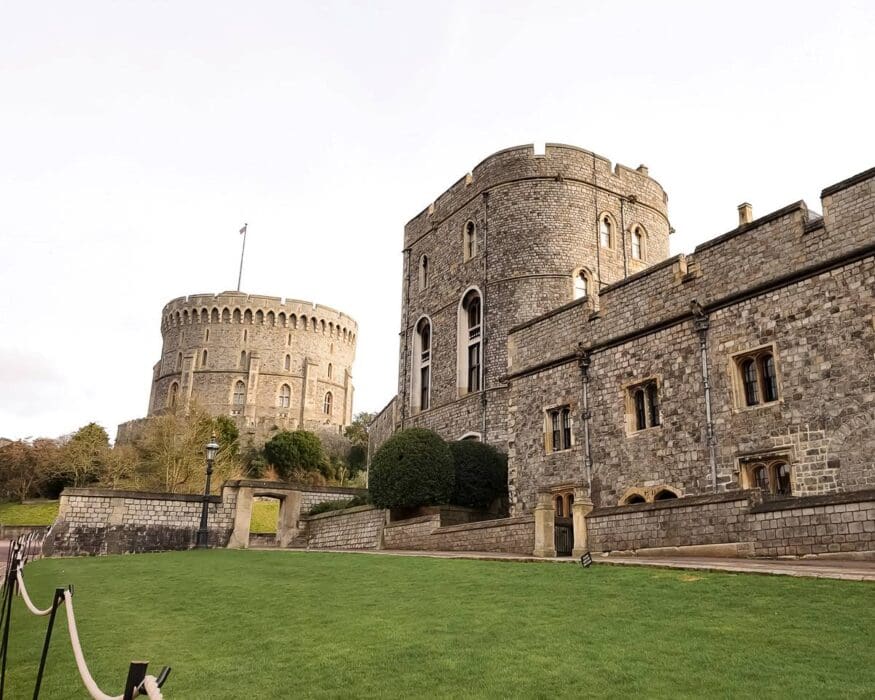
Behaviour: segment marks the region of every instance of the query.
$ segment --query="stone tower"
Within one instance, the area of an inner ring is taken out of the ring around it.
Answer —
[[[336,310],[309,302],[232,292],[218,294],[196,295],[174,299],[163,308],[161,326],[163,341],[161,359],[154,367],[148,413],[149,417],[180,408],[184,410],[194,402],[212,415],[231,415],[241,429],[263,438],[274,429],[340,429],[351,422],[353,393],[352,372],[358,326],[353,319]],[[126,432],[120,427],[120,438]]]
[[[572,146],[548,144],[542,156],[530,146],[513,147],[489,156],[405,226],[398,397],[392,411],[394,428],[420,426],[435,430],[447,439],[473,438],[505,447],[508,434],[506,384],[508,331],[578,298],[597,312],[599,289],[636,273],[668,257],[670,230],[666,193],[642,165],[636,169],[612,164],[602,157]]]

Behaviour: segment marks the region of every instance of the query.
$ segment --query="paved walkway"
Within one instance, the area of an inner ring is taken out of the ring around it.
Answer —
[[[751,573],[875,582],[875,561],[864,561],[825,559],[752,559],[730,558],[603,556],[597,554],[592,557],[595,565],[625,565],[739,573]],[[306,550],[311,551],[341,551],[353,553],[388,556],[413,556],[448,559],[470,559],[494,561],[578,564],[577,560],[570,557],[544,559],[521,555],[483,552],[436,552],[389,550]]]

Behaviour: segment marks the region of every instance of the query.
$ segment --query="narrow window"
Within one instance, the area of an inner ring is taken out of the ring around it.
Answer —
[[[179,371],[182,369],[182,360],[183,358],[182,353],[178,353],[176,364],[176,370]]]
[[[633,259],[638,260],[642,260],[643,236],[639,228],[635,228],[632,233],[631,242],[631,254]]]
[[[419,285],[421,291],[428,287],[429,277],[429,261],[428,256],[424,255],[420,258],[419,279]]]
[[[330,363],[329,362],[327,369],[327,375],[329,379],[332,378],[333,368],[332,364]]]
[[[245,351],[241,351],[240,357],[240,361],[239,365],[241,369],[246,369],[246,361],[247,359],[246,355],[246,351],[244,350]]]
[[[459,352],[460,364],[459,387],[464,388],[466,392],[480,391],[482,387],[482,360],[481,353],[482,315],[481,299],[479,293],[475,290],[471,290],[464,296],[461,307],[458,332]]]
[[[210,330],[208,327],[205,331],[205,342],[208,342],[209,340]]]
[[[202,353],[202,360],[201,365],[204,369],[207,365],[208,352],[207,349],[204,349]]]
[[[235,384],[234,388],[233,397],[233,404],[236,406],[242,406],[245,402],[245,393],[246,389],[245,384],[242,380],[238,380]]]
[[[551,437],[552,451],[558,451],[562,449],[561,440],[561,435],[560,410],[555,410],[550,412],[551,428]]]
[[[646,395],[648,407],[648,411],[650,422],[650,427],[659,426],[660,422],[658,396],[657,387],[655,383],[649,383],[646,388]]]
[[[569,408],[565,408],[561,410],[562,424],[562,449],[568,449],[571,447],[571,413]]]
[[[245,343],[248,339],[248,329],[244,329],[243,334],[243,340]]]
[[[777,400],[778,396],[777,377],[775,367],[774,358],[769,352],[759,357],[763,383],[762,384],[763,402],[769,402]]]
[[[780,462],[773,465],[773,471],[774,477],[773,481],[774,489],[774,493],[781,495],[792,495],[790,468],[788,463]]]
[[[612,248],[613,229],[611,221],[607,216],[603,216],[600,220],[599,225],[599,241],[602,248]]]
[[[752,357],[743,361],[741,365],[741,369],[745,396],[745,402],[747,406],[753,406],[758,404],[757,377],[757,372],[755,360]]]
[[[477,244],[476,227],[473,221],[468,221],[465,227],[464,240],[464,259],[468,260],[477,255]]]
[[[289,332],[287,338],[287,345],[290,346],[291,344],[291,332]]]
[[[468,351],[468,371],[467,390],[470,392],[475,392],[480,390],[480,344],[476,343],[469,346]]]
[[[765,465],[757,465],[752,468],[751,474],[752,478],[752,482],[755,487],[767,492],[769,491],[767,471]]]
[[[426,366],[420,369],[420,406],[421,410],[426,410],[429,408],[430,390],[430,368]]]
[[[170,408],[175,408],[177,404],[178,389],[179,385],[175,382],[173,382],[170,387],[168,405],[169,403]]]
[[[289,354],[286,354],[284,360],[284,370],[289,371],[291,367],[291,358]]]
[[[289,385],[283,384],[280,389],[279,398],[279,408],[289,408],[290,404],[290,400],[291,392]]]
[[[327,415],[331,415],[332,409],[332,396],[331,392],[327,392],[324,397],[323,412]]]
[[[645,397],[645,393],[643,389],[637,389],[634,393],[634,404],[635,412],[636,430],[643,430],[647,427],[646,422]]]
[[[413,366],[411,376],[413,384],[412,391],[412,399],[415,403],[412,410],[417,411],[427,410],[430,406],[431,350],[432,343],[431,332],[431,324],[428,318],[422,318],[416,323],[412,362]]]
[[[585,271],[580,270],[574,279],[574,299],[578,299],[586,297],[589,295],[589,280]]]

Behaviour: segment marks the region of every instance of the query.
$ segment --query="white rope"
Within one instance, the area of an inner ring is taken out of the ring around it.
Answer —
[[[75,659],[82,680],[93,700],[123,700],[123,695],[113,696],[107,695],[100,690],[90,673],[84,658],[79,640],[78,634],[72,602],[72,596],[69,590],[65,590],[64,594],[68,624],[68,628]]]
[[[142,686],[150,700],[163,700],[163,696],[157,683],[157,679],[151,675],[147,675],[144,679]]]
[[[53,606],[51,606],[45,610],[41,610],[36,607],[29,596],[25,586],[21,568],[18,568],[16,573],[20,594],[30,612],[37,616],[46,616],[52,612]]]

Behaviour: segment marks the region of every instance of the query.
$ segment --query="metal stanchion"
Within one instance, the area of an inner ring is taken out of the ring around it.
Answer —
[[[56,588],[52,604],[52,609],[49,619],[42,653],[34,690],[33,700],[38,700],[40,690],[46,662],[57,609],[64,600],[65,588]]]

